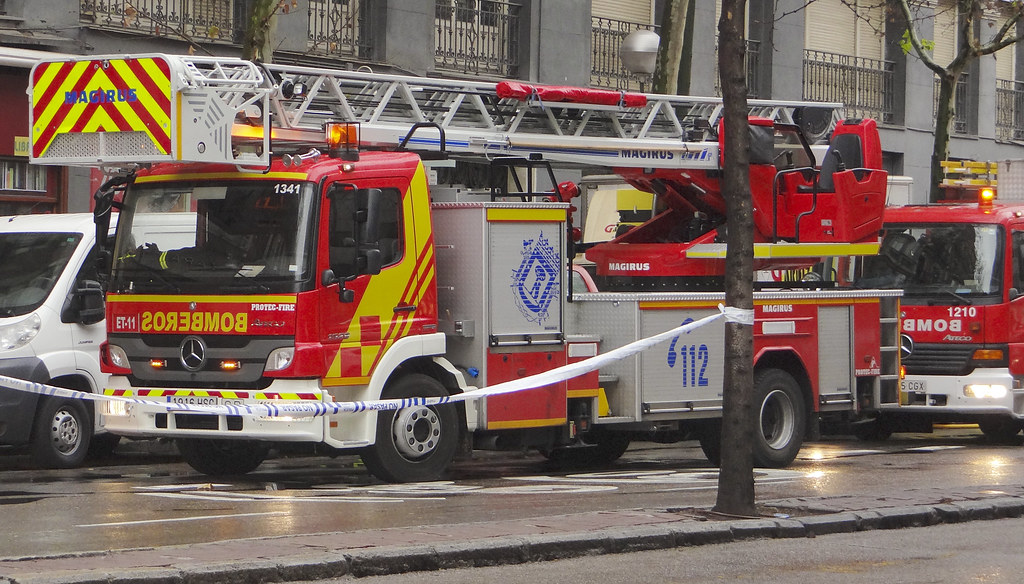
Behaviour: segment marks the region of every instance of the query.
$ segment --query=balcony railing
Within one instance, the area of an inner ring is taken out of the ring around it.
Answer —
[[[591,86],[622,90],[650,90],[650,77],[633,74],[626,70],[621,61],[619,51],[626,36],[637,30],[648,30],[657,31],[657,27],[653,25],[606,18],[592,17],[591,56]]]
[[[373,0],[352,0],[348,1],[328,0],[309,0],[308,25],[308,49],[311,54],[333,57],[341,57],[368,60],[373,58],[369,41],[373,24],[370,17]]]
[[[1017,141],[1024,140],[1024,83],[1009,80],[997,79],[996,96],[996,140],[1011,141]]]
[[[952,127],[952,134],[965,135],[969,133],[969,115],[970,109],[969,98],[970,94],[968,88],[970,77],[968,73],[962,73],[959,77],[955,88],[954,101],[954,117]],[[937,117],[938,105],[938,99],[940,91],[940,82],[937,77],[934,82],[933,99],[933,119]]]
[[[804,79],[803,98],[807,100],[838,102],[845,104],[846,116],[872,118],[885,123],[891,123],[895,121],[894,94],[894,62],[812,50],[804,50]]]
[[[435,0],[435,65],[438,70],[455,73],[510,78],[517,78],[519,66],[519,45],[520,5],[502,0]]]
[[[80,21],[96,27],[134,33],[202,42],[218,42],[231,43],[240,42],[244,28],[244,19],[240,11],[244,8],[242,0],[79,0]]]
[[[759,98],[760,66],[760,41],[756,40],[746,39],[745,61],[747,92],[748,98]],[[721,96],[721,80],[718,74],[717,60],[718,58],[718,49],[716,43],[715,53],[716,65],[715,69],[716,73],[714,80],[714,90],[716,96]]]

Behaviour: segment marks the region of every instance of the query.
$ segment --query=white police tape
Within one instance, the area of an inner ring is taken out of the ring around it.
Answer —
[[[247,405],[201,405],[166,402],[119,396],[109,396],[77,391],[0,375],[0,387],[41,395],[83,400],[120,402],[154,407],[176,412],[189,412],[224,415],[244,415],[268,417],[281,417],[286,416],[307,417],[359,412],[395,410],[413,406],[428,406],[473,400],[495,395],[511,393],[545,386],[572,378],[597,369],[610,363],[641,352],[657,344],[693,330],[723,317],[733,321],[735,315],[728,312],[729,308],[719,305],[720,312],[647,338],[636,341],[603,354],[527,377],[449,396],[407,398],[349,402],[303,402],[291,404],[262,403]]]
[[[727,307],[720,304],[719,308],[725,316],[727,322],[732,322],[744,325],[752,326],[754,323],[754,310],[735,307]]]

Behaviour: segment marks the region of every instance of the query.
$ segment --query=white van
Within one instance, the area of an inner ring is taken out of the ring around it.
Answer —
[[[99,347],[105,336],[103,292],[99,282],[95,250],[95,227],[91,213],[0,217],[0,375],[8,376],[88,392],[101,389],[106,378],[99,368]],[[92,402],[40,396],[0,387],[0,444],[29,445],[35,461],[40,466],[62,468],[74,467],[82,463],[92,442],[94,450],[111,450],[118,438],[110,435],[94,435],[96,426]]]
[[[0,216],[0,375],[8,376],[91,393],[102,390],[107,378],[99,369],[99,347],[105,339],[105,307],[96,246],[96,228],[92,213]],[[88,453],[110,453],[120,437],[103,432],[94,413],[94,402],[35,395],[0,387],[0,445],[29,445],[36,465],[55,468],[68,468],[80,465]],[[136,226],[146,241],[157,242],[165,249],[194,244],[195,214],[155,215]],[[117,215],[112,214],[106,249],[111,250]]]

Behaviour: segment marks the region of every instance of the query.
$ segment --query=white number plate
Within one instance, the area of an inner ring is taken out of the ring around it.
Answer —
[[[190,405],[212,406],[221,405],[241,405],[244,400],[236,399],[226,399],[218,397],[206,396],[169,396],[165,399],[170,403]]]
[[[907,379],[901,381],[901,387],[904,392],[922,393],[926,393],[926,380],[905,380]]]

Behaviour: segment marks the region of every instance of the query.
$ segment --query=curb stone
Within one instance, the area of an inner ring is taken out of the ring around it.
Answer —
[[[0,584],[238,584],[305,581],[350,576],[356,578],[421,571],[514,564],[595,555],[706,545],[753,539],[779,539],[886,529],[894,529],[1024,516],[1024,497],[1012,497],[885,508],[799,517],[697,522],[674,522],[542,535],[486,537],[471,541],[395,546],[353,550],[331,550],[273,559],[263,557],[226,562],[188,563],[179,559],[169,566],[137,567],[130,571],[114,571],[110,568],[76,571],[64,569],[26,574],[22,576],[0,575]]]

